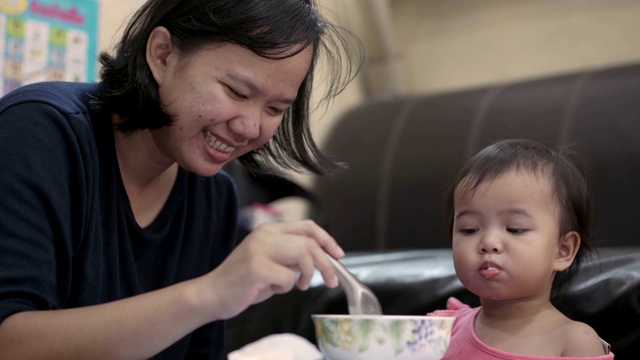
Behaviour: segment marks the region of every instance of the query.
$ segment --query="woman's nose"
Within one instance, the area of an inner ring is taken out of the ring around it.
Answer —
[[[241,115],[235,117],[231,120],[229,125],[232,131],[237,135],[245,139],[251,140],[257,138],[260,133],[260,117],[259,112],[251,109],[245,109]]]

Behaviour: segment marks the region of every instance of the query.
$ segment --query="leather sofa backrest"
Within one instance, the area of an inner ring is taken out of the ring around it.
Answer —
[[[454,176],[468,158],[490,143],[507,138],[530,138],[554,147],[571,144],[577,148],[587,163],[595,199],[594,238],[600,241],[598,246],[626,246],[637,245],[633,231],[640,218],[637,209],[640,197],[640,66],[635,64],[562,76],[436,95],[417,95],[372,100],[353,109],[342,116],[331,131],[323,150],[350,165],[348,171],[333,177],[318,178],[314,186],[327,222],[327,227],[345,249],[351,251],[414,248],[444,248],[450,246],[443,212],[446,193]]]

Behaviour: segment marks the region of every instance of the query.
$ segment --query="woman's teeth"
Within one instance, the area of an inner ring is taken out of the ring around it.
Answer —
[[[224,144],[215,138],[215,136],[208,131],[204,129],[204,135],[207,142],[211,147],[219,151],[229,153],[235,150],[235,148]]]

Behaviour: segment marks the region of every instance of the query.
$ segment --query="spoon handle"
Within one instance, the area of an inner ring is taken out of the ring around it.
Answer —
[[[341,262],[329,256],[328,256],[333,265],[336,270],[340,285],[345,293],[347,298],[348,304],[349,314],[354,315],[360,315],[364,314],[375,315],[382,315],[382,309],[378,299],[372,291],[352,274]]]

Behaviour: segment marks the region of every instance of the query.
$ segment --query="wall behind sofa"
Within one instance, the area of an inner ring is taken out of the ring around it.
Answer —
[[[371,96],[384,96],[393,90],[367,88],[366,77],[377,78],[377,83],[397,86],[397,82],[387,78],[393,71],[379,70],[381,60],[398,63],[404,87],[402,92],[409,94],[440,93],[503,83],[508,83],[629,63],[640,62],[640,45],[636,38],[640,31],[640,0],[373,0],[321,0],[330,14],[334,14],[364,39],[369,55],[363,73],[359,76],[358,91],[347,94],[358,99],[342,101],[346,106],[322,119],[315,132],[323,142],[334,122],[345,109],[355,105]],[[389,28],[394,47],[386,54],[387,60],[380,56],[383,40],[372,31],[371,5],[375,3],[386,5],[387,10],[385,27]],[[301,183],[313,187],[312,178],[296,176]]]
[[[367,10],[374,4],[384,3],[388,13],[390,35],[404,85],[404,91],[411,93],[436,93],[505,82],[510,82],[625,63],[640,61],[640,46],[636,40],[640,30],[640,0],[370,0],[318,0],[326,13],[364,38],[370,56],[381,41],[371,36],[372,22]],[[111,48],[121,32],[121,23],[142,4],[144,0],[101,0],[100,49]],[[377,60],[369,56],[369,66],[359,78],[360,82],[354,82],[326,113],[318,112],[319,122],[316,131],[322,138],[333,121],[348,108],[354,106],[371,94],[361,82],[366,75],[376,76],[380,74],[370,63]]]
[[[636,38],[640,31],[640,1],[636,0],[447,0],[391,0],[396,36],[409,92],[435,92],[538,77],[555,74],[585,70],[597,67],[640,61],[640,48]]]

